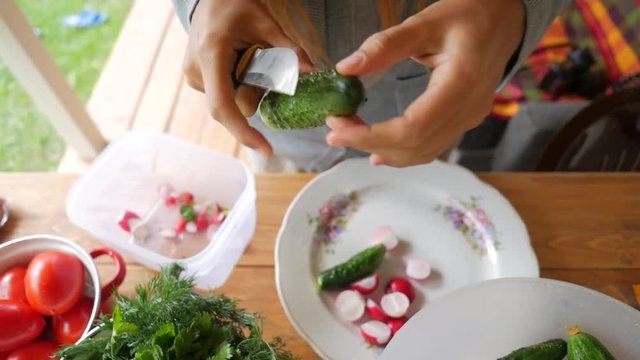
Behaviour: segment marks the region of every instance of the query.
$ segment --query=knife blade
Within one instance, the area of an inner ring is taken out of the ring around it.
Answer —
[[[299,73],[299,67],[298,58],[295,52],[291,48],[277,47],[265,49],[257,45],[254,45],[239,56],[235,71],[235,80],[236,82],[250,85],[289,95],[294,95],[296,90]]]

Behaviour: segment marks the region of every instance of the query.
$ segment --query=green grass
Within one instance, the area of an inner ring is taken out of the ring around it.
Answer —
[[[70,83],[84,102],[88,99],[118,35],[133,0],[17,0],[19,5],[33,26],[42,30],[42,39],[60,68],[62,69]],[[64,150],[64,144],[44,115],[37,110],[30,98],[14,78],[0,58],[0,171],[46,171],[55,170]],[[62,25],[63,16],[75,13],[84,9],[106,12],[109,16],[108,21],[100,26],[86,29],[67,28]]]

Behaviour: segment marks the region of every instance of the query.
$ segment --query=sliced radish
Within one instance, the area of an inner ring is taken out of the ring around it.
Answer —
[[[185,232],[187,221],[182,218],[179,218],[177,222],[175,228],[175,230],[177,234],[181,234]]]
[[[399,278],[394,278],[389,281],[385,290],[386,293],[399,292],[405,294],[408,298],[411,303],[415,298],[415,293],[412,285],[407,279],[398,277]]]
[[[363,298],[359,292],[352,290],[345,290],[340,293],[336,298],[335,304],[339,314],[341,318],[347,321],[353,322],[359,319],[363,316],[365,309],[365,303]]]
[[[430,275],[431,271],[431,267],[428,262],[424,259],[419,257],[413,257],[406,260],[406,272],[407,276],[413,279],[420,280],[426,279]]]
[[[218,204],[216,204],[216,209],[209,222],[213,225],[218,225],[222,224],[226,217],[226,214],[225,209]]]
[[[381,321],[386,321],[388,318],[387,314],[383,311],[381,307],[373,300],[371,299],[367,299],[366,304],[366,311],[370,318]]]
[[[122,215],[118,222],[118,224],[123,230],[127,232],[131,232],[132,224],[132,220],[139,219],[140,219],[139,215],[131,211],[126,210]]]
[[[398,318],[403,316],[407,313],[410,303],[409,299],[404,293],[398,292],[393,292],[387,294],[383,296],[380,302],[383,311],[389,316],[393,318]]]
[[[186,204],[189,205],[193,204],[194,198],[193,194],[189,192],[183,192],[178,195],[178,199],[182,204]]]
[[[176,237],[177,235],[176,231],[173,229],[162,229],[160,232],[160,234],[163,238],[172,239]]]
[[[380,321],[374,320],[365,323],[360,326],[360,330],[362,335],[365,340],[371,344],[378,346],[382,346],[386,344],[390,340],[392,333],[390,327],[386,324]]]
[[[209,224],[209,220],[206,212],[203,211],[198,214],[195,224],[196,222],[197,229],[198,231],[203,230],[207,228]]]
[[[374,230],[373,239],[374,243],[380,243],[384,244],[387,250],[392,250],[398,245],[399,241],[395,234],[390,226],[381,226]]]
[[[355,290],[364,295],[370,294],[376,290],[378,286],[379,282],[379,277],[376,273],[374,275],[367,277],[356,282],[351,285],[351,289]]]
[[[185,225],[185,229],[187,233],[194,234],[198,232],[198,228],[195,222],[194,221],[190,221]]]
[[[392,332],[392,335],[395,335],[397,331],[399,331],[402,326],[408,321],[407,317],[402,317],[398,318],[392,318],[385,322],[390,328]]]

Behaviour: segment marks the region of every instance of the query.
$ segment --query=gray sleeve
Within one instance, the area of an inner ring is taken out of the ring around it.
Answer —
[[[521,65],[533,51],[548,28],[561,11],[571,0],[524,0],[526,19],[525,29],[523,39],[518,50],[510,62],[505,77],[500,85],[499,89],[501,89],[517,71]]]
[[[193,12],[199,0],[172,0],[177,16],[182,24],[185,30],[189,30],[191,18]]]

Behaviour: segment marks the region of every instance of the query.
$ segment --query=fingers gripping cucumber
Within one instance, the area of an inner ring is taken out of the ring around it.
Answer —
[[[563,360],[567,352],[567,343],[561,339],[552,339],[547,341],[518,349],[507,355],[498,359],[499,360]]]
[[[356,77],[340,75],[334,70],[322,71],[301,75],[298,81],[295,95],[291,96],[274,92],[270,92],[262,99],[259,110],[263,121],[268,127],[275,129],[306,129],[324,125],[326,117],[331,115],[346,116],[355,114],[359,105],[365,100],[365,92],[362,82]]]
[[[568,360],[615,360],[614,356],[607,349],[597,338],[590,334],[584,332],[577,326],[566,330],[569,336],[568,341]]]
[[[345,262],[322,272],[317,279],[317,287],[321,290],[334,290],[342,288],[370,275],[377,269],[383,260],[386,252],[385,244],[379,244],[368,248],[353,256]]]

